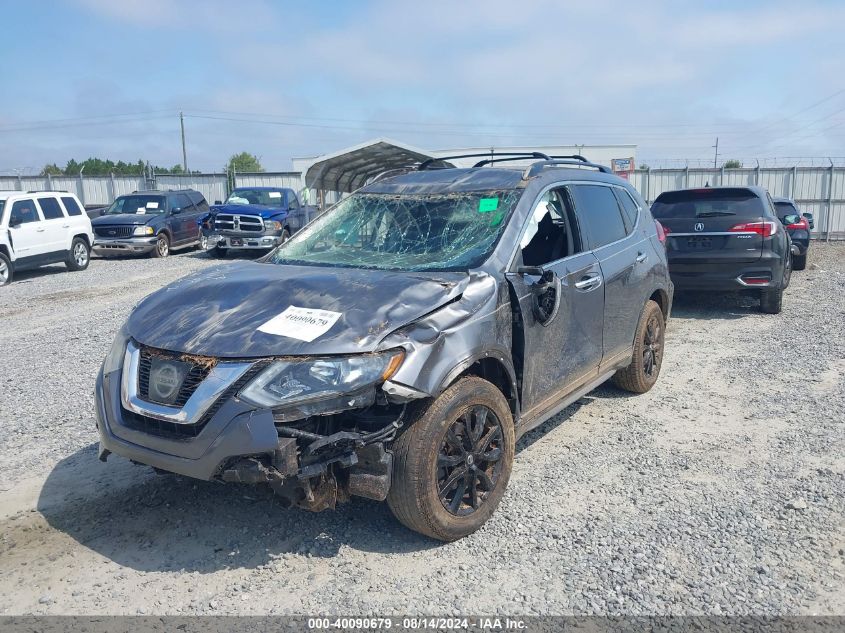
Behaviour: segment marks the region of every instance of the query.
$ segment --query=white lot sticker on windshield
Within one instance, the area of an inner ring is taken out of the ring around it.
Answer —
[[[154,209],[158,208],[159,204],[157,201],[151,201],[146,203],[146,208]]]
[[[146,210],[146,208],[144,207],[138,207],[136,210],[136,214],[145,214]]]
[[[289,306],[286,310],[261,325],[258,330],[265,333],[293,338],[308,342],[312,341],[326,332],[335,324],[340,317],[342,313],[317,309],[311,309],[293,306]]]
[[[272,198],[281,198],[281,192],[270,191],[272,192],[268,192],[269,197]]]

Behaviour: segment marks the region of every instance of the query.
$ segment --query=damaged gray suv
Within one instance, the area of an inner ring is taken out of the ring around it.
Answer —
[[[629,392],[647,392],[658,378],[673,291],[660,232],[642,198],[630,184],[582,158],[530,154],[535,160],[520,168],[484,166],[524,156],[483,160],[468,170],[429,160],[412,171],[375,181],[347,197],[260,261],[240,262],[204,270],[161,289],[140,302],[119,332],[96,380],[96,403],[101,461],[114,453],[161,470],[206,480],[270,485],[285,501],[310,510],[328,509],[353,495],[386,501],[398,520],[411,529],[448,542],[477,530],[496,511],[511,473],[517,439],[608,379]]]

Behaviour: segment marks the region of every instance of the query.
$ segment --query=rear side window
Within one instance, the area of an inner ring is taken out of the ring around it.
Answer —
[[[753,192],[747,189],[735,188],[713,188],[711,189],[689,190],[667,192],[659,195],[652,206],[652,213],[656,219],[721,217],[736,216],[740,218],[758,218],[766,214],[766,206],[763,200]]]
[[[189,212],[193,211],[193,206],[189,198],[184,194],[170,194],[168,198],[170,209],[171,211],[178,208],[183,212]]]
[[[197,211],[202,212],[209,212],[209,206],[207,202],[201,193],[197,192],[194,192],[188,195],[196,207]]]
[[[287,194],[287,200],[288,208],[294,210],[300,207],[298,200],[294,192],[288,189]]]
[[[13,203],[12,208],[10,213],[9,226],[13,226],[32,222],[41,221],[33,200],[20,200]]]
[[[40,206],[45,220],[58,219],[65,218],[57,198],[49,198],[39,198],[38,202]]]
[[[624,238],[627,234],[621,211],[615,195],[610,187],[595,185],[574,185],[569,188],[575,202],[576,214],[580,223],[586,230],[591,248],[596,249]]]
[[[83,212],[76,200],[72,197],[62,197],[61,200],[69,216],[79,216],[83,214]]]

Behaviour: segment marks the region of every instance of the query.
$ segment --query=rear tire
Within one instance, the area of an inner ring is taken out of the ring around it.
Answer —
[[[428,406],[420,405],[411,417],[411,425],[393,444],[394,462],[392,484],[386,500],[394,516],[408,528],[436,539],[449,542],[463,537],[477,530],[490,518],[500,502],[508,482],[514,457],[515,440],[512,416],[507,400],[492,383],[470,375],[453,384]]]
[[[0,287],[11,283],[13,276],[13,269],[9,258],[4,253],[0,252]]]
[[[214,257],[221,258],[225,258],[229,249],[218,247],[220,246],[215,246],[210,252]]]
[[[90,260],[90,248],[85,240],[79,237],[75,237],[72,242],[70,251],[65,262],[67,269],[72,272],[84,270],[88,267]]]
[[[760,308],[761,312],[769,314],[779,314],[782,309],[782,305],[783,289],[778,289],[776,290],[765,290],[761,291],[760,300]]]
[[[617,371],[612,380],[617,387],[633,393],[644,393],[650,390],[658,379],[663,357],[665,326],[663,314],[658,304],[652,300],[648,300],[642,311],[636,333],[633,354],[631,363],[623,369]]]
[[[157,238],[155,247],[151,253],[151,258],[164,258],[168,256],[170,252],[170,241],[167,235],[161,232]]]
[[[796,271],[800,271],[806,269],[807,256],[807,252],[802,255],[796,255],[792,257],[792,269]]]

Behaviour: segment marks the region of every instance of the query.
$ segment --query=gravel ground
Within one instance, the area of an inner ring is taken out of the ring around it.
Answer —
[[[161,260],[93,261],[87,272],[68,274],[60,267],[26,275],[0,292],[0,382],[0,614],[358,613],[367,615],[481,613],[542,614],[845,614],[845,244],[813,244],[808,270],[794,274],[781,316],[760,315],[752,298],[676,296],[661,379],[650,393],[635,398],[603,386],[521,440],[510,486],[500,509],[482,531],[447,546],[409,532],[395,522],[384,505],[360,499],[321,515],[283,509],[266,490],[160,476],[118,458],[97,462],[91,395],[95,374],[116,330],[138,299],[172,279],[213,264],[204,255],[192,253]]]

